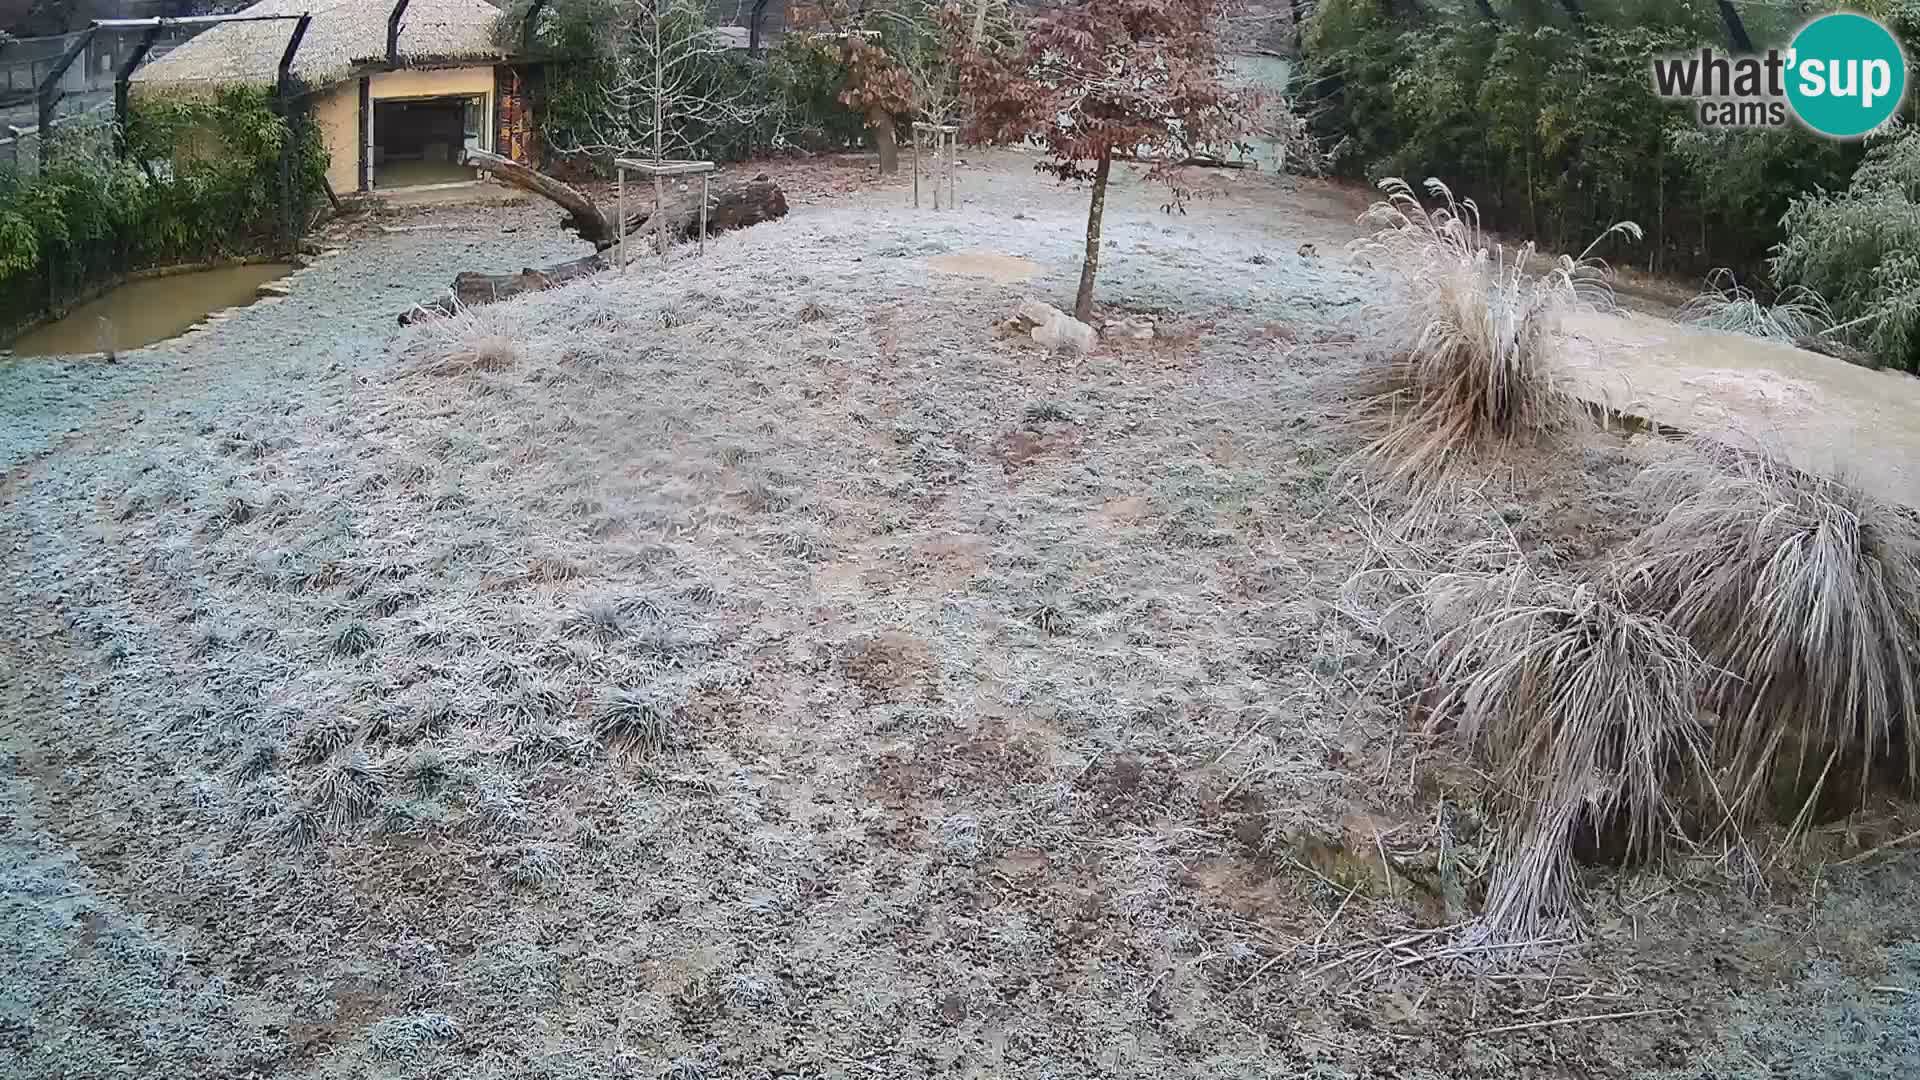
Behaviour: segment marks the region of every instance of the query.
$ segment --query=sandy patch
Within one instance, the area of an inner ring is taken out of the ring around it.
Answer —
[[[989,252],[961,252],[930,257],[927,262],[930,267],[939,272],[986,278],[995,282],[1008,284],[1025,282],[1034,277],[1040,269],[1038,264],[1028,259]]]

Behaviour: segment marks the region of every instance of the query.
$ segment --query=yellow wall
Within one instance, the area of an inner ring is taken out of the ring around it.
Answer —
[[[357,173],[359,157],[358,79],[341,83],[315,96],[314,115],[329,156],[327,179],[334,192],[341,195],[359,190]]]
[[[470,67],[444,70],[403,70],[377,73],[372,76],[371,89],[372,97],[377,100],[395,98],[464,95],[486,95],[490,98],[494,89],[494,72],[492,67]]]
[[[360,131],[358,79],[350,79],[315,96],[315,117],[329,155],[328,181],[337,195],[359,190]],[[372,74],[370,89],[372,100],[463,95],[486,95],[489,139],[492,139],[494,72],[491,66],[435,70],[402,70]]]

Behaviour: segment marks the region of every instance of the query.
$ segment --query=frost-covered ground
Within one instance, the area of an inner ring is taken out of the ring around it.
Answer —
[[[477,252],[424,252],[446,236],[378,236],[298,282],[293,299],[120,366],[3,374],[9,460],[0,525],[0,731],[7,767],[0,896],[0,1071],[12,1075],[635,1077],[836,1076],[1905,1076],[1914,1072],[1920,1000],[1870,986],[1915,987],[1910,866],[1875,862],[1753,902],[1706,876],[1595,872],[1591,945],[1551,944],[1518,966],[1443,948],[1488,839],[1465,798],[1479,781],[1440,745],[1409,731],[1397,667],[1335,607],[1388,505],[1352,498],[1339,390],[1377,281],[1299,244],[1332,240],[1339,214],[1260,177],[1170,217],[1151,188],[1124,187],[1110,210],[1101,302],[1158,317],[1162,340],[1055,358],[1000,324],[1026,295],[1067,302],[1078,267],[1082,204],[1003,161],[968,173],[960,211],[913,213],[896,187],[807,208],[677,260],[392,335],[392,314],[463,268],[505,269],[574,253],[543,216]],[[1629,482],[1646,448],[1598,435],[1500,478],[1450,519],[1459,537],[1497,527],[1539,559],[1581,563],[1644,513]],[[929,258],[978,252],[1032,258],[1041,274],[1019,285],[936,272]],[[1646,1009],[1658,1015],[1506,1029]]]

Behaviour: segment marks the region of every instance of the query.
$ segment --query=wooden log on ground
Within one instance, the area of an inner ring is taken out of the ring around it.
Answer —
[[[614,229],[607,217],[589,197],[567,184],[518,162],[492,153],[469,149],[461,155],[464,164],[486,170],[508,184],[541,196],[557,204],[569,213],[562,223],[600,250],[611,247],[614,237]]]
[[[773,181],[760,177],[753,180],[723,187],[715,186],[708,193],[707,235],[711,236],[784,217],[789,209],[782,189]],[[666,231],[671,241],[695,240],[699,233],[700,218],[697,189],[688,193],[691,197],[669,202],[663,211],[667,216]],[[626,230],[629,235],[652,232],[652,208],[649,204],[644,211],[627,222]]]
[[[456,277],[449,295],[413,307],[397,317],[402,326],[425,318],[448,315],[462,307],[491,303],[529,292],[552,288],[608,268],[613,261],[602,253],[613,245],[614,224],[587,196],[565,184],[511,160],[480,151],[466,151],[465,163],[490,170],[513,185],[548,198],[570,212],[563,223],[596,246],[596,254],[542,268],[526,268],[515,274],[460,273]],[[784,217],[789,210],[781,187],[762,176],[746,182],[710,190],[706,217],[708,236]],[[700,230],[700,209],[697,192],[692,198],[670,203],[664,209],[667,235],[674,241],[694,240]],[[626,223],[627,233],[651,232],[651,209]]]
[[[465,164],[488,170],[504,182],[551,200],[568,212],[563,224],[602,251],[612,246],[616,230],[608,215],[587,196],[573,187],[522,164],[489,152],[468,150],[462,155]],[[762,176],[744,183],[712,187],[708,196],[708,236],[783,217],[789,209],[779,185]],[[698,195],[671,202],[664,211],[671,214],[666,229],[675,240],[694,239],[699,231]],[[626,228],[629,235],[650,227],[651,207],[627,222]]]
[[[425,318],[450,315],[460,308],[492,303],[530,292],[542,291],[591,275],[607,268],[611,264],[604,255],[597,253],[544,268],[525,268],[517,273],[496,275],[464,271],[456,276],[450,295],[415,307],[399,316],[400,325],[407,325]]]

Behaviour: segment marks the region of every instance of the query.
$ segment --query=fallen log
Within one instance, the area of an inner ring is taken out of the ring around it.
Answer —
[[[609,268],[613,261],[603,253],[613,246],[614,224],[588,196],[565,184],[517,162],[488,153],[469,150],[464,157],[468,164],[487,169],[512,185],[546,197],[569,212],[562,223],[596,246],[595,254],[541,268],[525,268],[515,274],[462,273],[456,276],[449,295],[417,305],[398,316],[401,326],[426,318],[451,314],[460,308],[496,302],[526,293],[549,289]],[[705,233],[710,236],[786,216],[789,209],[781,187],[762,176],[749,181],[709,190]],[[692,240],[700,234],[700,208],[698,196],[670,203],[662,210],[670,241]],[[626,223],[626,233],[651,232],[652,207]],[[639,254],[629,249],[630,262]]]
[[[502,181],[550,200],[569,212],[561,223],[601,250],[613,245],[614,231],[607,217],[588,196],[567,184],[523,164],[493,153],[469,149],[463,152],[462,163],[486,170]]]
[[[615,229],[608,216],[588,196],[573,187],[518,162],[487,152],[467,149],[462,157],[466,164],[487,170],[504,182],[551,200],[568,212],[562,223],[602,251],[614,245]],[[763,175],[745,183],[711,187],[708,194],[707,235],[711,236],[784,216],[789,209],[781,188]],[[668,213],[667,231],[674,240],[695,239],[700,229],[698,196],[670,201],[664,212]],[[651,226],[652,210],[651,206],[625,223],[629,235]]]
[[[782,188],[763,176],[750,181],[711,189],[708,195],[707,224],[706,235],[711,236],[784,217],[789,209]],[[696,193],[691,199],[672,201],[664,208],[666,231],[671,241],[696,240],[700,231],[699,199]],[[628,221],[626,227],[627,235],[653,231],[651,205]]]
[[[398,321],[403,326],[431,317],[450,315],[461,308],[497,302],[526,293],[546,290],[589,276],[607,268],[611,264],[603,254],[597,253],[543,268],[524,268],[517,273],[496,275],[465,271],[456,275],[449,295],[418,305],[399,316]]]

